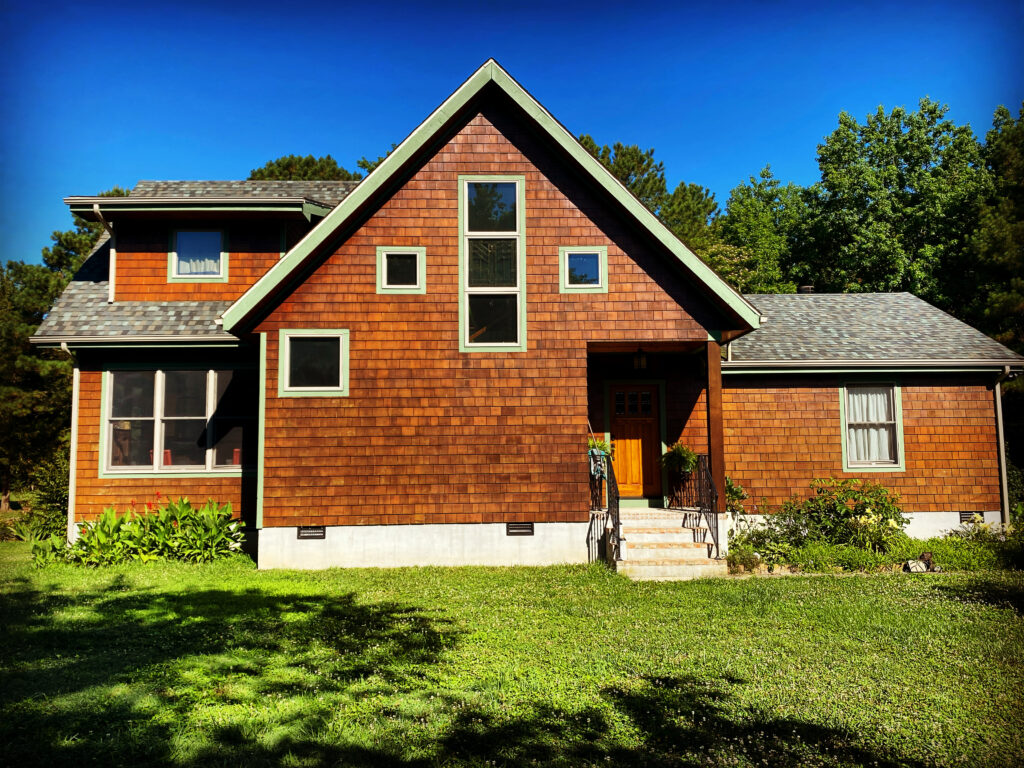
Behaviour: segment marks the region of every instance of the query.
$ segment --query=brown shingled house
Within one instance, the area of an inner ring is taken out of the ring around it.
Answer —
[[[726,473],[745,486],[753,499],[777,503],[821,476],[870,477],[897,489],[920,530],[955,526],[960,512],[1004,513],[998,381],[1021,370],[1024,359],[908,294],[843,296],[740,296],[694,256],[498,64],[488,60],[363,182],[140,182],[128,197],[68,197],[73,212],[104,224],[109,232],[34,337],[37,344],[65,346],[75,357],[70,531],[108,506],[161,495],[229,500],[257,532],[260,567],[444,564],[535,564],[587,560],[610,529],[611,556],[637,577],[665,578],[722,572],[719,521]],[[667,509],[669,490],[658,460],[665,447],[680,439],[703,455],[686,493]],[[615,445],[608,487],[593,496],[586,438],[603,432]]]

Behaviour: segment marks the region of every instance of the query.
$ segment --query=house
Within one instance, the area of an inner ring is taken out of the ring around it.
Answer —
[[[642,577],[718,572],[725,537],[717,535],[727,473],[747,488],[756,504],[776,504],[820,476],[869,477],[899,490],[920,531],[952,526],[964,512],[1007,513],[998,381],[1021,371],[1024,358],[908,294],[841,296],[740,296],[678,241],[493,59],[474,73],[362,182],[140,182],[127,197],[70,197],[70,210],[107,228],[104,238],[38,330],[34,342],[63,348],[75,358],[69,532],[107,507],[163,495],[230,501],[255,531],[261,567],[447,564],[538,564],[586,560],[614,517],[606,543]],[[665,446],[681,439],[704,455],[675,510],[664,508],[671,489],[657,462]],[[616,445],[606,487],[594,493],[585,439],[603,432]]]

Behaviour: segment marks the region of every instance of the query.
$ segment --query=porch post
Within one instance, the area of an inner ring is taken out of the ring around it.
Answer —
[[[724,511],[725,505],[724,427],[723,423],[722,394],[721,350],[719,342],[708,340],[706,347],[707,388],[706,393],[708,440],[708,451],[710,459],[712,479],[717,490],[717,511]]]

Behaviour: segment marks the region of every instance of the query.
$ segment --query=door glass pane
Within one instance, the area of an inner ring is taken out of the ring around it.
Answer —
[[[625,392],[616,392],[614,397],[615,401],[615,415],[625,415]]]
[[[181,419],[163,421],[163,454],[161,458],[161,466],[205,466],[206,438],[206,419]]]
[[[640,392],[640,413],[643,415],[650,415],[652,411],[651,398],[651,392]]]
[[[418,285],[417,274],[417,255],[413,253],[387,253],[386,258],[386,285],[390,287],[413,286]]]
[[[116,420],[111,422],[110,466],[152,466],[153,456],[154,420]]]
[[[113,382],[111,404],[111,414],[113,418],[153,417],[155,371],[126,372],[112,372]]]
[[[325,388],[337,388],[341,386],[340,337],[290,337],[289,342],[289,372],[288,385],[292,387]]]
[[[638,394],[635,392],[629,392],[628,395],[628,414],[634,415],[638,413]]]
[[[517,295],[506,295],[470,294],[468,298],[469,310],[469,344],[508,343],[518,343]]]
[[[517,287],[517,265],[516,261],[517,241],[513,239],[469,239],[468,287]]]
[[[177,260],[176,268],[178,276],[216,276],[221,274],[221,233],[206,231],[178,231],[176,238]]]
[[[165,376],[164,399],[164,416],[206,416],[206,387],[207,375],[206,371],[166,371]]]
[[[517,228],[517,215],[516,184],[512,182],[472,182],[467,184],[468,190],[468,232],[515,232]]]
[[[600,258],[598,253],[568,253],[568,285],[600,285]]]

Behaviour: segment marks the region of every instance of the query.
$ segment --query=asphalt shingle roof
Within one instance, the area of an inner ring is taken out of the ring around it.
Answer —
[[[1024,358],[975,329],[909,293],[866,293],[862,294],[752,294],[744,296],[765,316],[760,328],[732,342],[731,353],[733,362],[804,361],[861,362],[962,360],[979,362],[1016,360],[1024,363]]]
[[[166,181],[144,180],[138,182],[131,192],[129,197],[152,197],[186,199],[222,198],[302,198],[331,207],[335,206],[351,192],[359,182],[352,181],[284,181],[276,180],[254,181]]]
[[[128,338],[135,336],[152,336],[183,335],[208,337],[212,339],[235,340],[234,336],[223,331],[214,321],[232,302],[221,301],[118,302],[108,305],[109,238],[105,233],[79,271],[65,289],[33,337],[39,341],[77,337]]]

